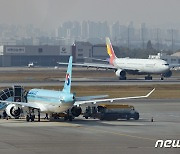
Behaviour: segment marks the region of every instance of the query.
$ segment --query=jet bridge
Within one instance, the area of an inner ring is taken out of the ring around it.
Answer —
[[[14,93],[13,98],[14,102],[26,102],[26,92],[22,86],[17,86],[19,85],[13,87],[13,95]]]
[[[26,89],[25,91],[23,87],[18,85],[13,85],[15,86],[11,87],[5,89],[1,91],[0,92],[0,100],[5,100],[17,102],[27,102],[26,95]],[[4,103],[0,103],[0,109],[4,109],[7,105]]]

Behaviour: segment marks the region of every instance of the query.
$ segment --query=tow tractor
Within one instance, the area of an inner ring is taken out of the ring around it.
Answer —
[[[124,119],[128,120],[132,119],[137,120],[139,119],[139,112],[136,111],[134,107],[135,106],[130,105],[126,105],[122,104],[123,105],[109,104],[102,104],[98,106],[96,106],[90,107],[89,105],[86,109],[86,110],[83,115],[86,119],[91,118],[97,118],[101,120],[111,120]]]

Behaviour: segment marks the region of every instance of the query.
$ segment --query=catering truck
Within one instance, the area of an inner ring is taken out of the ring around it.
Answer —
[[[134,107],[135,106],[130,105],[126,105],[122,104],[123,105],[111,104],[102,104],[95,107],[94,106],[92,107],[88,106],[86,109],[86,110],[83,115],[86,119],[91,118],[97,118],[101,120],[111,120],[124,119],[128,120],[132,119],[137,120],[139,119],[139,112],[136,111]]]

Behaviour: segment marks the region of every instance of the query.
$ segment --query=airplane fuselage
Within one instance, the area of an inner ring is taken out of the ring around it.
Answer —
[[[64,92],[60,91],[49,90],[39,89],[32,89],[28,92],[27,97],[27,102],[35,105],[39,107],[41,111],[41,112],[50,113],[59,113],[67,111],[68,109],[72,107],[74,103],[74,99],[73,94],[68,94]]]
[[[166,61],[158,59],[139,59],[123,58],[116,58],[113,63],[115,67],[119,68],[117,69],[127,70],[131,70],[133,72],[132,74],[162,74],[169,71],[169,66]]]

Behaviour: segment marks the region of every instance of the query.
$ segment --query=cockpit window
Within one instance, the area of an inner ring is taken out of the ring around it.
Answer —
[[[169,66],[168,62],[167,64],[165,64],[163,65]]]

